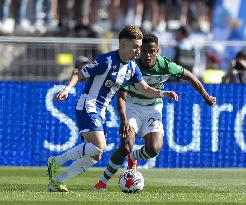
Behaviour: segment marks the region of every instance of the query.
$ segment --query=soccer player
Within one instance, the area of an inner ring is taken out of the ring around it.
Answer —
[[[83,79],[87,79],[85,87],[83,92],[78,100],[76,107],[76,119],[80,134],[84,137],[85,142],[78,145],[58,156],[48,158],[48,172],[49,180],[48,189],[53,192],[68,192],[68,188],[62,182],[73,176],[83,173],[90,167],[100,160],[102,154],[106,146],[105,133],[104,134],[106,108],[110,103],[112,98],[120,87],[128,82],[128,81],[132,83],[147,96],[151,98],[167,97],[178,101],[178,97],[176,93],[172,91],[167,91],[165,92],[151,87],[143,80],[142,75],[135,61],[130,60],[136,57],[142,44],[142,34],[139,28],[132,26],[126,26],[119,34],[119,49],[101,55],[92,63],[84,67],[79,71],[72,74],[67,87],[56,96],[57,101],[62,101],[66,99],[71,88],[77,84],[77,82]],[[69,160],[75,160],[68,168],[65,172],[58,176],[56,176],[57,169]]]
[[[120,146],[112,155],[105,170],[103,175],[93,189],[102,190],[106,189],[107,181],[116,173],[123,163],[128,154],[128,169],[136,168],[136,160],[147,160],[157,156],[163,145],[163,138],[164,134],[162,120],[162,113],[163,101],[161,98],[155,99],[151,99],[147,97],[130,82],[128,85],[122,88],[118,94],[117,101],[118,109],[120,116],[121,123],[120,132],[121,142]],[[150,86],[160,89],[163,87],[163,83],[170,77],[187,80],[200,94],[208,105],[213,106],[216,102],[216,98],[208,94],[199,80],[190,72],[186,69],[169,60],[168,58],[158,55],[159,48],[158,47],[158,38],[153,34],[146,34],[143,38],[143,42],[140,54],[140,59],[137,59],[137,63],[145,80]],[[135,140],[135,136],[139,131],[144,141],[144,146],[137,150],[132,151]]]

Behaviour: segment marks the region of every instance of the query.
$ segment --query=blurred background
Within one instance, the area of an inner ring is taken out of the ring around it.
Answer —
[[[168,57],[191,71],[205,83],[239,82],[246,83],[244,63],[245,56],[246,20],[246,3],[242,0],[118,0],[0,0],[0,50],[3,56],[0,66],[0,80],[20,80],[41,81],[64,80],[68,78],[71,73],[76,57],[84,56],[92,60],[100,53],[117,48],[118,43],[116,39],[119,31],[126,25],[132,24],[141,27],[144,32],[153,32],[160,38],[160,54]],[[242,66],[236,63],[236,55],[241,51],[239,60]]]

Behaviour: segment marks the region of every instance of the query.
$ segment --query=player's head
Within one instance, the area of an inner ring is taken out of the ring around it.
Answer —
[[[123,60],[127,60],[135,58],[139,53],[142,42],[143,35],[141,31],[138,27],[134,26],[127,26],[121,30],[118,37],[119,41],[119,45],[120,53],[125,59]]]
[[[74,66],[76,69],[80,69],[84,67],[88,64],[89,64],[90,61],[87,57],[83,56],[79,56],[75,59]]]
[[[175,33],[175,37],[176,41],[180,41],[180,40],[188,38],[191,32],[190,27],[186,25],[187,26],[181,26],[177,29]]]
[[[153,34],[144,34],[143,37],[141,49],[140,55],[140,59],[141,63],[144,67],[149,68],[155,65],[156,58],[158,54],[159,50],[158,43],[158,37]]]

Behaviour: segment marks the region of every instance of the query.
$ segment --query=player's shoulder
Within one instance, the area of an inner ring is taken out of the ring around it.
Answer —
[[[158,55],[156,59],[159,64],[164,66],[166,64],[170,62],[171,62],[171,60],[165,56],[159,55]]]
[[[117,51],[109,51],[111,52],[103,53],[97,56],[97,60],[103,62],[107,62],[109,58],[110,59],[113,59],[117,57],[116,52]]]
[[[155,68],[159,70],[164,70],[168,69],[168,65],[170,61],[167,57],[159,55],[158,55],[156,59]]]

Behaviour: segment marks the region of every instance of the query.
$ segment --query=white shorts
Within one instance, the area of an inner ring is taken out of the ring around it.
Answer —
[[[142,137],[149,133],[154,132],[159,132],[164,133],[163,129],[162,118],[162,112],[163,104],[160,104],[152,106],[145,106],[126,102],[126,113],[129,123],[134,129],[136,133],[140,132],[139,133]]]

